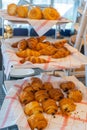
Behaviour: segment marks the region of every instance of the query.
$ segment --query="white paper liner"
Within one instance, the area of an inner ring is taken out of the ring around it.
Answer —
[[[87,128],[87,88],[79,81],[73,76],[60,78],[52,76],[42,75],[38,76],[40,78],[44,81],[50,81],[55,86],[53,87],[58,87],[61,82],[66,81],[73,81],[78,89],[82,91],[83,95],[83,101],[80,103],[76,103],[77,107],[76,106],[76,111],[72,112],[71,116],[68,117],[60,115],[55,115],[55,118],[51,115],[44,114],[48,121],[48,125],[47,126],[44,130],[78,130],[76,129],[82,130],[86,130]],[[8,127],[12,125],[17,124],[19,128],[19,130],[31,130],[27,122],[27,119],[23,111],[23,109],[18,99],[18,95],[21,91],[23,83],[27,80],[30,80],[30,76],[29,78],[23,79],[23,80],[9,81],[9,86],[11,81],[11,85],[9,91],[8,91],[2,106],[0,113],[0,128]],[[13,86],[12,84],[13,81]]]
[[[34,64],[30,62],[25,62],[24,64],[20,64],[20,59],[22,58],[20,58],[14,53],[18,50],[13,48],[12,49],[11,45],[13,42],[20,41],[18,40],[25,38],[24,37],[20,38],[14,38],[3,40],[2,43],[1,47],[3,58],[3,65],[4,63],[6,77],[8,78],[12,65],[15,69],[15,67],[18,68],[40,68],[44,70],[56,70],[65,69],[78,68],[83,65],[86,65],[87,63],[87,57],[79,52],[79,51],[68,44],[66,42],[65,47],[69,49],[71,53],[72,54],[64,58],[54,59],[47,56],[40,56],[43,57],[43,58],[48,60],[49,58],[50,62],[49,63],[41,64]]]

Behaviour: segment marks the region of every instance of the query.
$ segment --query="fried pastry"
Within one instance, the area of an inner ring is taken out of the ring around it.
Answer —
[[[35,128],[39,130],[44,130],[42,129],[46,128],[47,125],[47,121],[43,114],[39,113],[31,115],[28,119],[29,126],[31,127],[31,130],[34,130]]]
[[[59,104],[61,112],[65,115],[70,115],[70,113],[76,109],[76,105],[74,103],[72,99],[67,98],[63,98],[63,99],[59,101]]]
[[[64,92],[68,92],[67,91],[75,88],[75,86],[74,82],[70,81],[65,81],[67,82],[62,82],[60,85],[60,87]]]
[[[40,79],[36,77],[32,77],[31,80],[31,86],[33,87],[34,91],[38,91],[38,90],[42,89],[43,84],[41,79]]]
[[[41,55],[46,55],[50,56],[54,54],[57,50],[56,48],[51,45],[49,45],[49,46],[44,49],[43,49],[39,51]]]
[[[52,54],[52,58],[63,58],[71,54],[69,50],[67,48],[63,47],[59,49],[58,49],[56,53],[53,55]]]
[[[35,98],[38,102],[42,102],[48,99],[49,97],[49,96],[46,90],[38,90],[35,94]]]
[[[43,14],[43,18],[47,20],[58,20],[60,18],[60,14],[59,13],[55,8],[51,7],[46,7],[48,8],[44,8],[42,12]]]
[[[51,99],[47,99],[49,100],[44,100],[46,101],[42,102],[42,106],[45,113],[46,112],[48,114],[52,114],[52,115],[56,113],[58,109],[58,107],[55,100]]]
[[[24,110],[25,114],[30,116],[30,115],[38,113],[42,113],[43,111],[42,107],[40,105],[37,101],[33,101],[25,105]]]
[[[37,20],[42,19],[42,9],[41,11],[40,7],[34,7],[30,10],[29,10],[28,14],[28,18],[31,19],[39,19]]]
[[[17,45],[19,51],[22,51],[26,49],[27,47],[27,41],[24,39],[23,39],[19,41]]]
[[[26,50],[16,52],[16,54],[18,57],[25,58],[31,56],[36,56],[36,57],[40,56],[40,53],[36,51],[30,49],[26,49]]]
[[[9,15],[14,16],[17,14],[17,5],[14,3],[10,3],[12,4],[8,4],[7,8],[7,12]]]
[[[79,90],[71,90],[70,92],[69,90],[67,97],[71,99],[75,102],[81,102],[82,98],[82,92]]]
[[[30,83],[26,82],[28,83],[24,83],[23,86],[23,91],[29,92],[33,92],[34,94],[34,91]]]
[[[17,6],[17,13],[18,17],[25,18],[28,16],[28,7],[26,6],[19,5],[21,6]]]
[[[43,85],[43,89],[47,91],[48,93],[49,91],[49,90],[53,89],[53,86],[51,82],[44,82]]]
[[[22,104],[26,104],[34,100],[35,98],[34,99],[34,94],[32,92],[22,91],[19,96],[20,101]]]
[[[37,47],[38,42],[37,38],[32,37],[32,38],[27,39],[28,45],[29,48],[35,50],[36,50],[36,45]]]
[[[54,89],[49,90],[49,93],[48,91],[50,98],[51,98],[57,101],[60,101],[63,97],[64,99],[64,96],[61,90],[57,88],[52,88]]]

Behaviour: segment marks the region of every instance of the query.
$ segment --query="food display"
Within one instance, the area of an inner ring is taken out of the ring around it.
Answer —
[[[36,6],[36,7],[33,6],[30,8],[27,7],[29,6],[17,5],[13,3],[12,3],[8,5],[7,8],[7,13],[12,16],[17,16],[22,18],[26,18],[40,20],[41,19],[52,20],[56,20],[60,19],[61,15],[60,17],[60,14],[55,8],[51,7],[47,7],[43,9],[39,8],[41,7]]]
[[[45,36],[40,36],[42,37],[32,37],[25,39],[23,39],[17,42],[12,44],[11,46],[14,48],[17,48],[16,55],[21,58],[23,58],[19,61],[22,63],[27,62],[25,61],[29,61],[33,63],[33,64],[37,63],[41,64],[44,63],[48,63],[49,61],[46,57],[46,56],[50,56],[50,58],[59,59],[57,58],[62,58],[66,57],[72,53],[64,46],[67,41],[66,39],[61,40],[59,41],[55,41],[54,43],[47,41]],[[44,57],[41,57],[42,56]]]
[[[67,82],[62,81],[56,89],[55,86],[52,82],[48,82],[44,81],[41,79],[37,77],[31,77],[29,81],[28,80],[23,84],[22,89],[22,90],[19,95],[19,100],[23,107],[24,113],[26,114],[29,125],[32,130],[34,130],[36,127],[38,130],[46,128],[47,124],[48,126],[48,121],[45,116],[45,114],[52,115],[54,116],[55,115],[59,113],[60,113],[64,116],[70,116],[72,112],[74,112],[76,109],[76,102],[81,102],[81,101],[83,97],[82,92],[78,89],[74,83],[75,82],[69,81],[65,81]],[[43,124],[40,123],[42,122]]]

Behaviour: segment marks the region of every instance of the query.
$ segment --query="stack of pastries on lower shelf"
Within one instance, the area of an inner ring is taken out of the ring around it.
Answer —
[[[34,130],[36,127],[39,130],[41,130],[47,127],[48,123],[48,121],[46,117],[45,113],[53,116],[54,117],[57,113],[57,116],[60,112],[60,114],[70,116],[71,113],[76,110],[76,104],[77,102],[81,102],[83,95],[81,91],[77,89],[76,85],[71,81],[63,81],[58,85],[58,89],[57,87],[56,89],[52,82],[46,82],[42,80],[39,78],[35,77],[31,77],[31,79],[23,84],[22,89],[22,90],[19,95],[19,98],[21,105],[22,103],[23,109],[27,117],[28,122],[31,129]]]
[[[59,59],[57,58],[62,58],[66,57],[72,53],[63,45],[68,42],[67,41],[66,39],[59,40],[61,41],[56,41],[53,43],[46,40],[46,36],[42,36],[40,37],[32,37],[25,39],[23,39],[17,42],[12,44],[12,47],[17,48],[18,48],[18,51],[16,53],[17,56],[22,58],[23,59],[19,62],[24,63],[25,61],[29,61],[33,63],[47,63],[50,61],[45,58],[40,57],[42,56],[50,56],[52,58]]]

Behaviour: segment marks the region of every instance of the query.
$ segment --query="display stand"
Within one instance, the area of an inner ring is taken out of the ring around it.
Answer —
[[[87,57],[87,43],[86,38],[87,24],[87,1],[83,12],[82,18],[78,32],[76,39],[75,45],[75,49],[76,47],[79,51],[80,50],[82,41],[83,38],[84,40],[84,53]],[[87,85],[87,64],[85,67],[85,77],[86,87]]]

